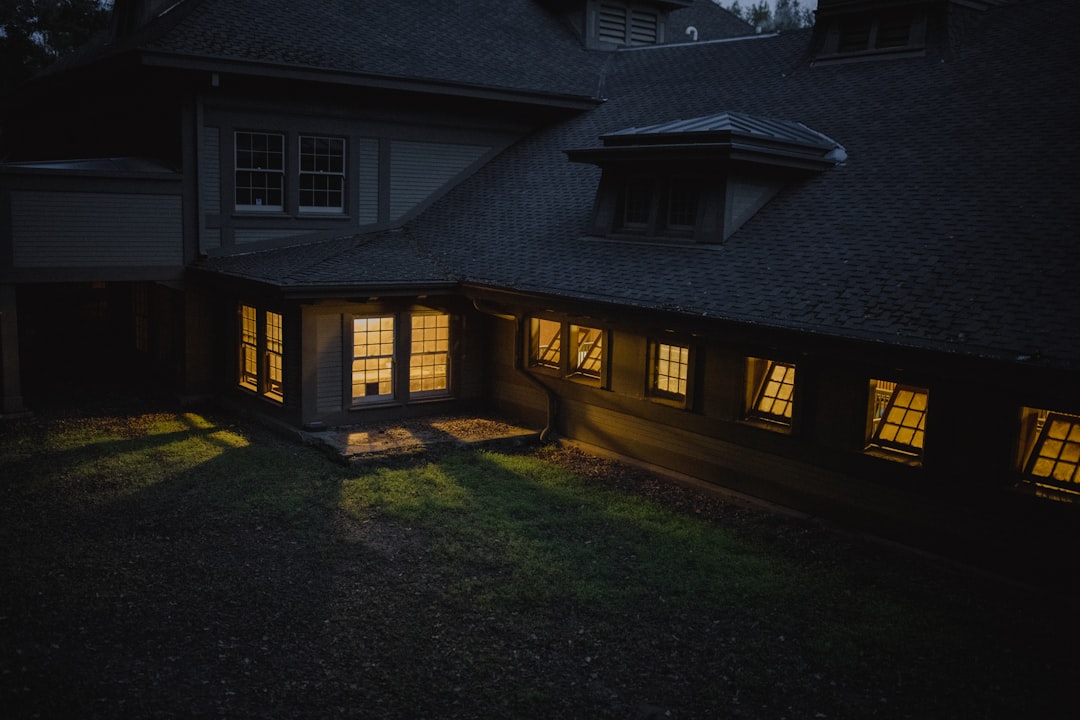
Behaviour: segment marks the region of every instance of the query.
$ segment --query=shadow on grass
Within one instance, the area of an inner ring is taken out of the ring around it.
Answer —
[[[819,561],[777,553],[719,524],[671,512],[645,499],[601,489],[534,457],[459,451],[347,471],[316,452],[210,416],[154,413],[32,421],[0,430],[4,477],[0,484],[0,703],[20,716],[159,717],[218,715],[237,717],[644,717],[671,712],[673,717],[1050,717],[1069,676],[1057,639],[1029,609],[979,592],[987,588],[879,565],[881,558],[822,535],[798,537],[823,544]]]

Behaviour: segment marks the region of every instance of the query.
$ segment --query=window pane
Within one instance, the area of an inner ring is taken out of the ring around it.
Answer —
[[[238,207],[268,209],[281,209],[283,201],[284,171],[284,136],[280,134],[237,131],[235,135],[235,203]]]
[[[353,319],[352,396],[354,401],[369,401],[390,398],[393,394],[394,316],[373,316]]]
[[[594,378],[601,378],[603,350],[603,332],[599,329],[575,325],[571,325],[570,330],[576,349],[572,361],[571,373]]]
[[[1062,491],[1069,494],[1080,493],[1080,416],[1043,410],[1025,408],[1025,416],[1034,427],[1028,428],[1025,452],[1028,458],[1023,470],[1039,487]]]
[[[561,322],[538,318],[532,318],[530,326],[530,365],[557,369],[561,369]]]
[[[411,328],[412,334],[410,364],[410,393],[442,393],[448,390],[449,342],[449,331],[450,317],[446,314],[416,314],[412,316]]]
[[[867,447],[896,453],[899,460],[921,462],[924,445],[925,425],[928,408],[928,389],[903,385],[887,381],[871,380],[871,432]]]
[[[257,317],[255,308],[247,305],[240,305],[240,312],[240,342],[239,355],[240,359],[239,376],[239,384],[243,387],[254,391],[258,391],[258,358],[257,335]]]
[[[747,358],[747,375],[748,391],[752,392],[752,403],[747,414],[750,417],[790,426],[792,417],[795,375],[795,366],[789,363],[755,358]]]
[[[324,212],[343,212],[345,192],[345,140],[340,138],[317,136],[300,136],[300,150],[299,201],[301,210]]]
[[[652,374],[651,389],[655,394],[683,400],[686,396],[688,376],[688,361],[689,347],[663,343],[654,343],[654,366]]]
[[[266,316],[266,369],[267,381],[264,395],[279,401],[283,400],[283,341],[282,318],[281,314],[267,311]]]

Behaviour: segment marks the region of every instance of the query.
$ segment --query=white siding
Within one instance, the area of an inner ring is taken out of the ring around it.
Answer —
[[[179,265],[183,262],[182,203],[180,195],[116,194],[73,192],[17,191],[11,193],[12,229],[15,267],[31,268],[42,267],[125,267]]]
[[[374,139],[363,139],[357,141],[358,161],[357,175],[358,179],[358,195],[356,215],[360,225],[371,224],[378,222],[378,188],[379,166],[379,141]]]
[[[342,409],[343,403],[342,393],[344,385],[342,352],[342,321],[340,315],[323,315],[316,318],[316,356],[317,360],[316,377],[316,410],[319,414],[336,412]]]

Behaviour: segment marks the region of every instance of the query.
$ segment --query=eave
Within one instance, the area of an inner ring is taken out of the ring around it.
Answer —
[[[361,88],[393,90],[418,94],[437,95],[476,100],[488,100],[519,105],[578,111],[591,110],[603,101],[596,98],[577,95],[475,85],[430,79],[335,71],[317,67],[260,63],[226,58],[200,57],[164,52],[144,51],[141,56],[141,63],[146,66],[265,78],[269,78]]]

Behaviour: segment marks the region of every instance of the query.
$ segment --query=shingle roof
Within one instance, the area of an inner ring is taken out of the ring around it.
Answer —
[[[407,229],[436,267],[470,283],[886,343],[1005,358],[1029,354],[1058,367],[1080,367],[1080,305],[1076,280],[1080,264],[1080,205],[1074,198],[1080,179],[1080,95],[1071,80],[1079,59],[1074,40],[1080,27],[1080,5],[1066,0],[1036,0],[982,12],[954,9],[949,43],[929,48],[925,57],[814,66],[808,56],[809,30],[744,40],[615,53],[604,80],[605,104],[525,140],[503,154],[411,224]],[[593,205],[599,170],[566,160],[566,149],[596,146],[605,133],[724,113],[739,113],[803,124],[836,139],[848,152],[843,164],[788,186],[723,244],[710,246],[633,243],[581,237]],[[331,262],[312,268],[307,283],[370,283],[372,268],[353,274]]]

